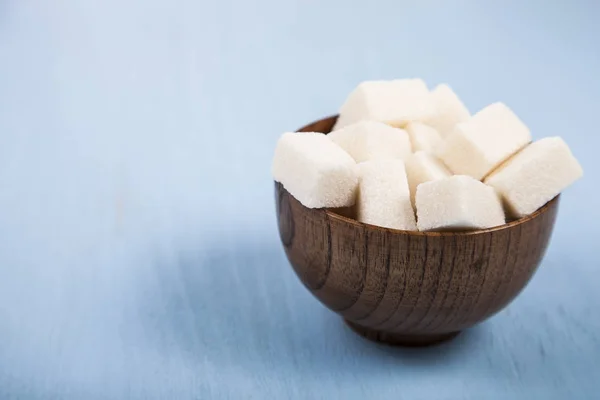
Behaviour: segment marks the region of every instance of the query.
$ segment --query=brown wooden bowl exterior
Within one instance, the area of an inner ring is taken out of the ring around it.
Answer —
[[[304,206],[285,190],[281,184],[275,183],[277,215],[281,240],[288,258],[300,280],[324,305],[341,315],[355,331],[371,339],[395,344],[424,345],[452,337],[458,332],[484,320],[508,305],[528,283],[543,257],[551,236],[559,204],[558,196],[531,215],[495,228],[466,232],[413,232],[388,229],[361,223],[324,209],[310,209]],[[333,116],[311,124],[299,130],[329,133],[337,118]]]

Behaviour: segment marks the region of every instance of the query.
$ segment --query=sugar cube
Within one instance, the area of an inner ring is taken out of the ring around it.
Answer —
[[[470,115],[469,111],[450,87],[445,84],[440,84],[431,91],[431,96],[436,112],[431,118],[424,122],[436,129],[443,138],[451,133],[456,125],[469,119]]]
[[[356,164],[352,157],[334,143],[325,135],[321,133],[296,133],[288,132],[281,136],[276,147],[272,168],[272,174],[275,180],[280,183],[298,200],[308,208],[341,207],[354,205],[358,181],[358,172]]]
[[[480,180],[512,155],[527,145],[531,140],[530,132],[526,125],[503,103],[494,103],[480,111],[468,120],[457,125],[452,133],[440,148],[438,152],[439,157],[454,174],[467,175]]]
[[[418,186],[416,194],[417,222],[419,231],[440,230],[459,230],[488,228],[504,224],[505,218],[501,202],[493,188],[471,177],[462,175],[457,175],[450,177],[422,183]]]
[[[446,178],[452,175],[450,172],[441,161],[431,154],[424,151],[417,151],[410,157],[406,161],[405,167],[411,195],[411,199],[414,205],[415,196],[417,187],[422,183],[438,179]]]
[[[360,178],[357,202],[357,217],[359,221],[373,225],[402,230],[416,230],[416,225],[414,212],[410,200],[410,194],[403,160],[376,160],[358,164]]]
[[[411,154],[411,144],[407,132],[401,129],[392,127],[382,122],[363,120],[332,132],[328,135],[331,140],[338,145],[353,157],[356,162],[360,162],[378,159],[403,159],[407,157]]]
[[[580,165],[571,152],[567,144],[560,137],[548,137],[532,143],[511,158],[485,179],[485,183],[495,188],[502,198],[509,214],[517,218],[530,214],[545,204],[574,182],[583,176],[583,171]]]
[[[439,146],[442,141],[441,137],[437,130],[421,122],[411,122],[406,125],[405,129],[408,133],[412,147],[412,150],[416,152],[420,150],[432,152]]]
[[[435,111],[429,90],[424,82],[419,79],[399,79],[384,81],[365,81],[359,84],[349,95],[339,111],[339,117],[335,126],[335,130],[364,119],[380,121],[396,127],[403,127],[406,123],[416,120],[421,121],[432,117]]]

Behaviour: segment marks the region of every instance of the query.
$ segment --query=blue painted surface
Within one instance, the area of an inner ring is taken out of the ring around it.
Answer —
[[[597,2],[460,2],[375,1],[196,1],[174,0],[80,1],[2,0],[0,8],[0,399],[324,398],[465,399],[597,398],[600,349],[598,234],[598,116],[600,101]],[[535,138],[560,134],[570,145],[586,171],[586,177],[565,193],[551,248],[533,281],[512,305],[497,316],[446,345],[426,350],[403,350],[377,346],[355,336],[303,288],[287,264],[277,235],[269,167],[276,139],[283,132],[334,112],[350,89],[363,79],[421,76],[431,84],[449,82],[473,111],[499,99],[510,105],[532,129]]]

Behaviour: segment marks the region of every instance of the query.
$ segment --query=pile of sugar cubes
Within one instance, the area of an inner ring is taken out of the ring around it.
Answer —
[[[352,207],[356,219],[364,223],[402,230],[463,230],[488,228],[504,224],[507,220],[523,217],[538,209],[583,175],[582,169],[565,142],[560,137],[549,137],[533,142],[528,127],[503,103],[494,103],[472,115],[449,86],[442,84],[430,91],[421,79],[400,79],[387,81],[364,81],[354,89],[341,107],[337,121],[331,133],[284,133],[277,143],[272,169],[274,179],[307,208],[331,208]]]

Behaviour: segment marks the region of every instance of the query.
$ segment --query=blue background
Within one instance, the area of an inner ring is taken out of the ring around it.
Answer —
[[[64,0],[0,0],[0,399],[320,398],[469,399],[596,398],[600,377],[600,291],[598,287],[598,201],[600,85],[599,3],[591,1],[453,1],[328,1]],[[362,79],[422,76],[430,85],[448,81],[473,112],[498,99],[512,107],[530,127],[535,138],[562,135],[582,164],[587,176],[565,192],[551,246],[535,278],[518,299],[497,316],[446,345],[425,350],[391,349],[366,342],[352,333],[304,289],[286,262],[277,233],[269,163],[279,134],[335,112],[349,91]]]

